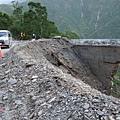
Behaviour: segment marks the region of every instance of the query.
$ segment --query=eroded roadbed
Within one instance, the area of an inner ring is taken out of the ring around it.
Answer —
[[[101,85],[91,73],[80,59],[77,58],[71,48],[72,47],[70,43],[61,39],[59,40],[45,40],[25,43],[25,45],[13,47],[7,55],[4,58],[0,59],[0,109],[0,120],[75,120],[73,119],[80,120],[95,120],[99,119],[112,120],[110,119],[116,120],[120,120],[120,101],[117,99],[103,94],[95,89],[100,89]]]

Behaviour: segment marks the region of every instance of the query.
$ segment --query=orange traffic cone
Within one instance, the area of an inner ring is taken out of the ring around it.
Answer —
[[[3,56],[2,51],[0,46],[0,58],[4,57]]]

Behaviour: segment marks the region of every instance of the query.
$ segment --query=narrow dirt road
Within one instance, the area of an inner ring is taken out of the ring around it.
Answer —
[[[15,46],[18,46],[21,44],[23,44],[27,41],[21,41],[13,40],[12,45],[10,48],[2,48],[3,57],[13,46],[17,45]]]

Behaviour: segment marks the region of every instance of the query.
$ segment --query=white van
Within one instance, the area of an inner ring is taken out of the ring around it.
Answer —
[[[12,44],[12,35],[10,31],[6,30],[0,30],[0,43],[2,47],[8,47],[9,48]]]

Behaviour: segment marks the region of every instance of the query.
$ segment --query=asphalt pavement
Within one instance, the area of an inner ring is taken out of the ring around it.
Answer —
[[[3,48],[1,49],[2,51],[3,56],[14,46],[18,44],[18,45],[22,43],[23,43],[23,41],[19,41],[15,40],[12,42],[12,46],[9,48]]]

